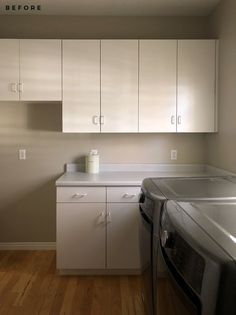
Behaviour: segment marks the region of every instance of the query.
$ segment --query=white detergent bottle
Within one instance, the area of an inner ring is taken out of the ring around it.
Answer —
[[[94,149],[89,152],[85,159],[86,163],[85,164],[85,168],[86,172],[91,174],[95,174],[99,173],[99,155],[97,150]]]

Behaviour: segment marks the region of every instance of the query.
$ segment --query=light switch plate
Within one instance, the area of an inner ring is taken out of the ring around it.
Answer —
[[[172,149],[171,152],[171,160],[177,160],[177,153],[178,153],[176,149]]]
[[[24,149],[19,149],[19,160],[25,160],[26,158],[26,150]]]

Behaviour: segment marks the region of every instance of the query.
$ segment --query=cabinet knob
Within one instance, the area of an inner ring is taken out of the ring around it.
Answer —
[[[171,117],[171,124],[174,125],[175,123],[175,116],[173,114]]]
[[[24,84],[23,83],[19,83],[18,86],[18,88],[19,92],[23,92]]]
[[[181,124],[182,123],[182,119],[181,116],[178,116],[178,124]]]
[[[125,193],[123,196],[123,198],[133,198],[137,195],[135,194],[133,194]]]
[[[96,116],[96,115],[92,117],[92,120],[93,124],[98,125],[99,123],[99,116]]]
[[[76,198],[82,198],[88,195],[86,194],[88,193],[76,193],[71,197]]]
[[[99,213],[98,218],[98,224],[105,223],[106,215],[105,216],[105,211],[101,211],[103,212]]]
[[[104,116],[100,116],[100,124],[103,125],[105,124],[105,117]]]
[[[17,83],[12,83],[11,82],[10,87],[11,92],[17,93]]]
[[[107,215],[107,223],[111,223],[112,221],[111,212],[108,212]]]

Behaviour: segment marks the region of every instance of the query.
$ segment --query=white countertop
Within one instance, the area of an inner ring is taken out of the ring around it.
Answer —
[[[147,172],[143,171],[133,172],[121,171],[112,172],[101,172],[98,174],[90,174],[83,172],[67,172],[62,175],[56,182],[56,186],[140,186],[144,178],[151,177],[194,177],[211,175],[213,174],[205,171],[198,172],[194,172],[186,171],[188,172],[170,171],[161,172],[149,171]]]

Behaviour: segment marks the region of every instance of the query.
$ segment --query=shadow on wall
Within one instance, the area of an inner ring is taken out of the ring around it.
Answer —
[[[49,131],[61,132],[62,130],[62,106],[61,102],[31,102],[33,103],[28,103],[26,104],[27,108],[27,124],[28,128],[32,130]]]
[[[55,180],[59,177],[57,176],[48,181],[25,192],[18,192],[19,196],[14,199],[11,203],[7,203],[2,200],[0,210],[0,242],[51,242],[55,241],[56,235],[56,195]],[[11,200],[5,194],[5,200]]]
[[[81,164],[85,164],[85,155],[81,155],[83,156],[80,156],[71,160],[73,161],[70,163]]]

